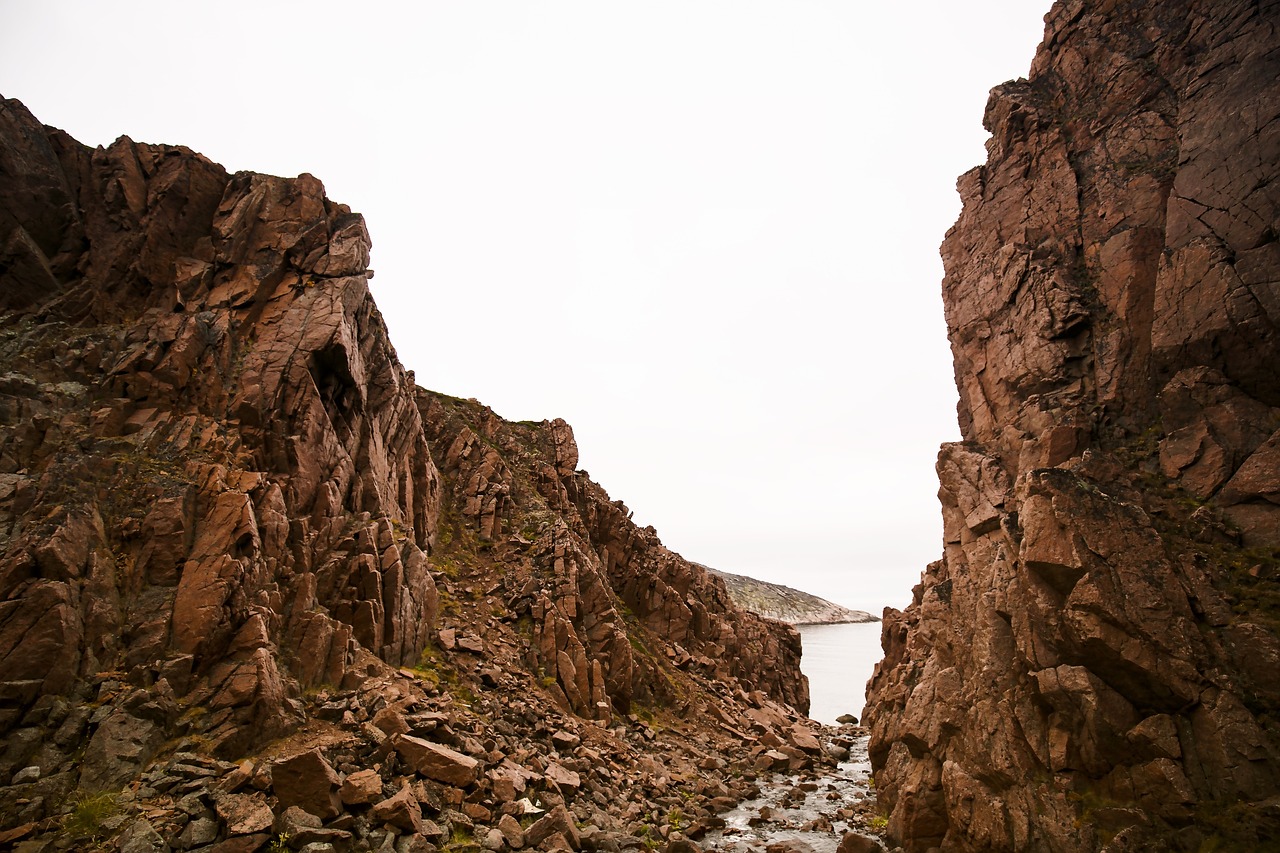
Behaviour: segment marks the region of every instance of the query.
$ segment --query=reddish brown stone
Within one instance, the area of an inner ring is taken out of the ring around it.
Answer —
[[[447,747],[407,735],[401,735],[394,739],[395,748],[408,765],[421,775],[456,787],[466,787],[475,781],[480,763],[472,758]]]
[[[341,803],[336,790],[342,780],[320,753],[319,750],[312,750],[274,763],[272,770],[272,787],[281,807],[297,806],[310,813],[329,820],[341,813]]]
[[[563,805],[559,805],[529,826],[524,833],[524,843],[530,847],[539,847],[549,838],[556,834],[561,834],[573,850],[580,850],[581,840],[574,818]]]
[[[407,833],[418,834],[423,831],[423,821],[421,809],[409,786],[405,785],[393,796],[375,804],[372,809],[372,814],[376,820],[392,825]]]
[[[383,790],[383,781],[378,771],[373,769],[365,769],[350,774],[344,779],[339,792],[343,804],[354,805],[371,803],[381,799]]]

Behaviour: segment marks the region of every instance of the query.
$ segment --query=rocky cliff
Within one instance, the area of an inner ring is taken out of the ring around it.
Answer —
[[[368,287],[370,241],[362,217],[327,199],[319,180],[227,172],[191,150],[129,141],[93,150],[36,121],[19,102],[0,102],[0,732],[0,826],[41,833],[83,795],[127,791],[139,804],[177,785],[204,798],[188,809],[148,800],[149,822],[173,837],[200,820],[208,843],[261,832],[260,821],[236,822],[203,785],[232,767],[218,762],[260,756],[225,791],[249,784],[277,817],[291,800],[291,752],[319,749],[304,775],[327,803],[346,776],[372,767],[378,777],[334,832],[371,827],[368,805],[418,784],[415,803],[449,827],[439,794],[422,795],[424,747],[383,744],[391,736],[440,740],[460,751],[453,816],[467,796],[472,825],[512,802],[507,775],[566,799],[546,760],[548,719],[570,730],[559,745],[569,766],[583,725],[635,727],[669,709],[697,720],[747,749],[761,731],[790,726],[808,703],[795,630],[734,609],[723,584],[667,549],[577,467],[577,447],[566,423],[508,424],[481,405],[426,393],[399,364]],[[767,742],[784,748],[781,763],[808,761],[784,731]],[[580,764],[606,786],[614,773],[587,757]],[[387,707],[410,722],[385,717],[374,732],[368,718]],[[593,756],[623,755],[595,738]],[[588,793],[576,819],[592,819]]]
[[[944,557],[928,567],[906,612],[886,611],[883,661],[869,686],[867,713],[877,788],[891,832],[909,850],[1266,849],[1280,834],[1280,379],[1280,3],[1063,0],[1054,5],[1029,78],[995,87],[987,105],[988,160],[958,181],[964,210],[943,244],[945,310],[954,357],[963,442],[943,446],[937,465],[945,529]]]
[[[761,616],[795,625],[806,625],[848,623],[861,623],[879,621],[876,617],[866,612],[849,609],[817,596],[783,585],[770,583],[749,577],[707,568],[707,571],[724,582],[732,599],[737,606]]]

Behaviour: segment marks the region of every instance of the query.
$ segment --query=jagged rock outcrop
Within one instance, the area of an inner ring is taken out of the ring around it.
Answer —
[[[226,719],[212,735],[219,754],[240,754],[252,741],[281,734],[293,724],[290,694],[321,683],[342,684],[368,654],[396,665],[417,660],[432,627],[436,602],[427,556],[437,522],[439,487],[413,396],[411,377],[398,365],[367,287],[368,238],[361,217],[325,199],[320,181],[227,173],[189,150],[121,141],[94,152],[37,123],[20,104],[9,100],[0,112],[5,142],[0,187],[8,262],[3,269],[4,414],[0,450],[3,618],[0,622],[0,670],[13,722],[40,696],[75,695],[95,673],[119,669],[143,687],[191,695]]]
[[[709,572],[724,582],[733,601],[740,608],[764,617],[796,625],[807,625],[874,622],[879,620],[868,612],[849,609],[809,593],[786,586],[704,567]]]
[[[793,629],[736,609],[722,580],[665,548],[652,528],[638,528],[624,503],[613,500],[582,471],[577,471],[578,449],[571,429],[562,419],[538,424],[507,422],[480,405],[421,390],[419,400],[438,467],[452,486],[446,493],[446,514],[451,518],[450,537],[469,537],[481,542],[491,558],[512,572],[505,584],[512,610],[530,623],[529,665],[554,681],[569,708],[586,717],[629,711],[632,699],[669,701],[672,697],[651,658],[632,649],[654,635],[671,644],[672,663],[716,679],[735,679],[749,689],[761,689],[805,712],[809,703],[806,678],[796,675],[800,658],[799,636]]]
[[[909,850],[1261,849],[1280,835],[1280,690],[1280,537],[1280,289],[1280,60],[1277,3],[1068,0],[1054,5],[1029,78],[995,87],[987,107],[988,162],[959,179],[964,212],[943,243],[945,306],[960,395],[962,442],[944,446],[938,460],[946,555],[927,569],[906,612],[885,612],[884,659],[869,686],[867,712],[877,787],[893,835]]]
[[[314,721],[316,695],[352,695],[369,679],[414,681],[425,661],[505,650],[491,665],[449,675],[489,687],[515,685],[508,667],[540,669],[545,679],[511,689],[543,691],[567,712],[604,723],[633,710],[690,702],[724,677],[723,715],[776,700],[808,707],[795,631],[735,610],[721,584],[665,548],[581,472],[567,424],[519,425],[424,392],[398,362],[368,288],[370,239],[360,216],[326,198],[319,180],[227,172],[189,149],[120,141],[94,151],[37,122],[17,100],[0,105],[0,731],[0,826],[39,826],[67,807],[73,791],[117,791],[157,761],[169,761],[177,738],[212,762],[240,758]],[[347,770],[324,778],[322,818],[333,816]],[[205,816],[224,838],[239,807]],[[293,794],[259,783],[280,811]],[[255,825],[264,803],[243,804]],[[366,695],[360,708],[388,702]],[[385,808],[410,821],[396,802]]]

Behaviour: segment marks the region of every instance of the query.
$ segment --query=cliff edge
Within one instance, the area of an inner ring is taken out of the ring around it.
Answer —
[[[988,161],[959,179],[964,211],[943,244],[945,310],[954,358],[963,441],[942,447],[937,466],[945,530],[944,557],[928,567],[905,612],[885,611],[883,660],[869,686],[867,711],[876,784],[892,835],[909,850],[1273,849],[1280,832],[1280,727],[1280,322],[1280,4],[1247,2],[1062,0],[1054,5],[1028,79],[995,87],[986,109]]]

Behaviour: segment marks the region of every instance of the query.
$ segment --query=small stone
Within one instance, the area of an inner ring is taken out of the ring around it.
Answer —
[[[150,823],[144,819],[138,819],[128,826],[122,835],[118,843],[119,853],[169,853],[169,846]]]
[[[371,723],[389,737],[399,734],[406,734],[410,733],[410,727],[401,713],[389,706],[383,708],[373,716]]]
[[[341,783],[341,779],[316,748],[275,763],[272,768],[272,787],[282,807],[295,805],[323,819],[333,818],[342,812],[335,788]]]
[[[457,638],[457,646],[461,650],[476,654],[483,654],[485,650],[483,640],[476,636],[469,634],[465,634]]]
[[[700,846],[688,838],[676,833],[669,839],[666,849],[666,853],[703,853]]]
[[[234,792],[252,779],[254,772],[254,766],[252,761],[245,759],[236,768],[224,776],[217,785],[220,789],[227,792]]]
[[[273,823],[273,830],[278,834],[294,836],[304,829],[317,828],[324,826],[322,819],[297,806],[288,806]]]
[[[263,848],[270,841],[271,835],[264,833],[246,835],[230,838],[208,849],[207,853],[255,853]]]
[[[527,846],[541,847],[544,841],[554,834],[562,834],[571,849],[576,850],[580,849],[580,838],[574,818],[563,805],[558,805],[528,828],[525,832],[525,842]]]
[[[383,789],[383,781],[378,771],[371,769],[366,769],[350,774],[344,781],[339,792],[342,802],[348,805],[368,804],[377,801],[382,797]]]
[[[548,765],[545,775],[546,779],[562,789],[568,788],[574,790],[578,789],[581,785],[581,779],[578,773],[570,770],[557,763],[553,762]]]
[[[217,840],[218,832],[218,825],[216,821],[210,818],[199,818],[187,824],[180,836],[184,850],[210,844]]]

